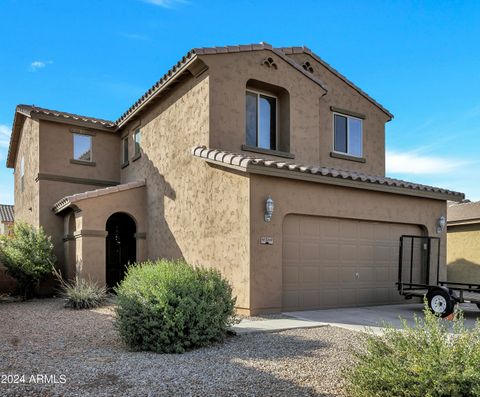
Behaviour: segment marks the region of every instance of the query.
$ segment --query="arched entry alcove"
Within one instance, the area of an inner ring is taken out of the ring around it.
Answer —
[[[106,239],[106,283],[107,287],[112,288],[118,284],[124,277],[127,265],[136,261],[136,224],[132,217],[124,213],[115,213],[109,217],[106,223],[106,230],[108,233]]]

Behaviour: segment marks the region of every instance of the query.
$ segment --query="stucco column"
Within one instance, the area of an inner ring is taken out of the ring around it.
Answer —
[[[136,246],[136,258],[137,262],[142,262],[146,260],[147,258],[147,246],[146,233],[144,232],[137,232],[136,234],[135,232]]]
[[[106,284],[106,241],[107,231],[103,230],[87,230],[83,229],[75,232],[76,246],[76,262],[77,276],[94,281],[102,285]]]

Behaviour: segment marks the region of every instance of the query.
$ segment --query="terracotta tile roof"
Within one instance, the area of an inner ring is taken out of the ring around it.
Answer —
[[[0,222],[14,222],[14,206],[12,205],[0,204]]]
[[[110,187],[89,191],[67,196],[61,199],[53,206],[52,210],[56,213],[58,213],[72,204],[77,202],[81,200],[98,197],[110,194],[132,189],[141,187],[146,185],[145,180],[139,180],[135,181]]]
[[[475,202],[469,202],[454,204],[449,205],[447,212],[447,223],[461,223],[465,222],[470,223],[480,223],[480,201]]]
[[[377,185],[421,193],[427,193],[433,196],[438,195],[444,199],[448,196],[450,200],[458,201],[464,199],[464,194],[446,189],[404,181],[387,177],[375,176],[353,171],[349,171],[315,165],[306,165],[289,161],[276,160],[255,156],[212,149],[202,146],[198,146],[191,149],[194,156],[228,165],[248,171],[254,172],[255,167],[262,167],[268,169],[290,171],[294,173],[309,174],[317,176],[320,178],[332,178],[352,181],[364,183],[366,188],[370,185]]]
[[[277,48],[287,55],[291,54],[295,54],[304,53],[309,55],[320,63],[338,77],[350,86],[389,116],[392,120],[394,115],[360,88],[335,69],[316,54],[312,50],[305,46],[300,46],[298,47],[285,47]]]
[[[293,67],[313,81],[320,85],[323,89],[327,90],[326,85],[317,77],[305,71],[303,67],[290,58],[282,51],[273,47],[269,43],[262,42],[258,44],[239,45],[231,46],[193,48],[184,56],[164,75],[139,98],[134,104],[117,119],[115,123],[120,126],[123,123],[140,107],[154,96],[180,72],[184,70],[186,65],[190,64],[194,60],[197,55],[207,55],[258,51],[267,50],[271,51],[280,57]]]
[[[33,114],[37,114],[59,118],[65,119],[69,121],[73,120],[80,121],[93,124],[95,126],[101,126],[109,128],[115,128],[115,123],[111,121],[92,117],[79,115],[77,114],[54,110],[39,107],[34,105],[19,104],[16,110],[24,113],[30,116]]]

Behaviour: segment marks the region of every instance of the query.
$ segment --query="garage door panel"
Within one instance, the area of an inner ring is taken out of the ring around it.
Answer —
[[[421,235],[421,229],[415,226],[330,218],[290,215],[285,219],[283,239],[284,243],[283,264],[283,310],[295,310],[395,303],[402,300],[396,289],[399,239],[402,234]]]

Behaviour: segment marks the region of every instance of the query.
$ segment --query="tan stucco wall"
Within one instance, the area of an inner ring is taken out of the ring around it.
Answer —
[[[35,180],[39,169],[39,121],[28,118],[27,117],[20,135],[20,141],[18,146],[18,150],[15,162],[14,183],[14,189],[15,219],[19,222],[26,222],[39,227],[39,196],[38,185]],[[24,158],[24,190],[22,193],[20,179],[22,158]]]
[[[39,172],[81,178],[87,178],[111,181],[119,181],[120,175],[120,141],[117,134],[88,128],[77,127],[65,124],[43,120],[40,120],[40,161]],[[73,131],[81,133],[83,131],[87,133],[93,133],[92,140],[92,158],[96,165],[94,166],[75,164],[69,163],[73,156]]]
[[[97,185],[93,181],[102,181],[120,182],[120,138],[113,133],[88,128],[78,127],[40,119],[39,135],[40,133],[39,156],[40,162],[38,171],[41,175],[45,174],[57,177],[66,177],[81,178],[92,183],[74,183],[64,180],[55,181],[40,179],[37,183],[40,210],[39,215],[40,224],[51,237],[55,247],[55,252],[61,269],[65,271],[64,266],[63,240],[64,234],[62,217],[54,214],[51,207],[58,201],[65,196],[106,187]],[[92,153],[95,166],[73,164],[69,161],[73,158],[73,135],[72,131],[92,133]]]
[[[313,215],[363,220],[417,225],[423,228],[428,235],[436,236],[436,223],[439,217],[446,214],[446,203],[442,201],[342,187],[257,175],[252,175],[250,195],[251,205],[251,276],[251,307],[253,312],[277,311],[281,310],[282,294],[282,238],[283,222],[286,215],[291,214]],[[275,208],[272,220],[268,223],[264,222],[265,199],[270,195],[274,201]],[[445,233],[442,233],[441,274],[445,276]],[[272,236],[274,241],[274,245],[260,245],[261,236]]]
[[[295,156],[295,161],[310,164],[318,164],[345,169],[357,170],[377,175],[385,175],[385,140],[384,125],[388,118],[385,114],[337,77],[323,68],[315,66],[315,70],[328,86],[328,93],[311,80],[277,56],[268,51],[257,51],[250,53],[237,53],[201,56],[202,60],[209,66],[210,84],[210,132],[209,147],[239,152],[245,141],[245,93],[247,82],[251,79],[281,87],[288,91],[290,98],[290,150]],[[329,155],[333,148],[333,116],[329,106],[338,107],[367,115],[363,127],[364,143],[363,147],[366,163],[361,163],[333,158]],[[260,64],[267,56],[275,59],[278,69],[269,68]]]
[[[201,144],[208,145],[209,119],[209,76],[204,74],[198,78],[191,78],[185,81],[154,107],[140,120],[135,120],[125,128],[122,135],[129,133],[130,148],[129,153],[133,157],[133,132],[139,125],[142,132],[142,156],[122,170],[122,183],[145,178],[147,184],[146,189],[148,213],[147,240],[149,258],[184,258],[189,263],[217,268],[231,281],[238,299],[237,304],[241,307],[249,307],[249,243],[248,177],[216,169],[193,157],[190,152],[192,147]]]
[[[447,243],[447,279],[452,282],[475,283],[480,284],[480,224],[476,224],[466,225],[448,226]]]

